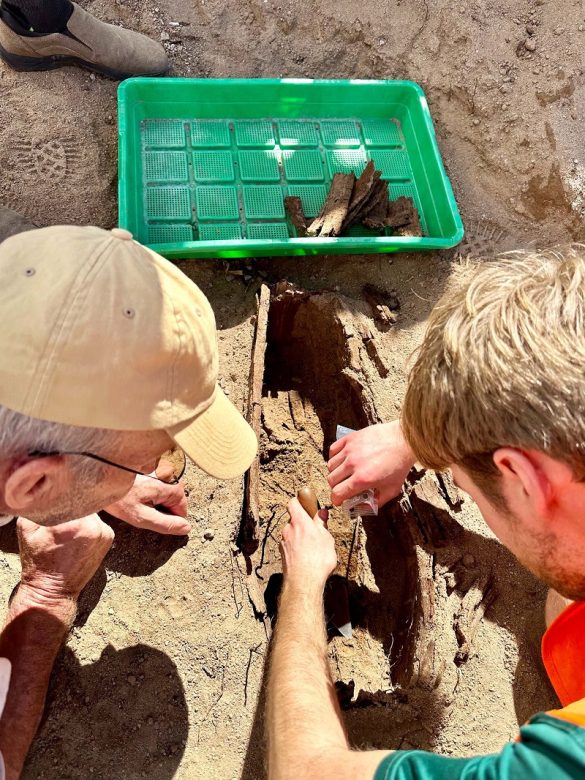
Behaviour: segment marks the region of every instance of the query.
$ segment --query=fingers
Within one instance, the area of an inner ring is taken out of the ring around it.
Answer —
[[[139,514],[131,519],[126,520],[129,524],[142,529],[148,530],[167,535],[187,535],[191,529],[190,523],[181,516],[165,514],[154,507],[143,506]]]
[[[308,523],[312,520],[313,522],[318,523],[324,527],[327,528],[329,514],[327,509],[320,509],[313,519],[303,508],[300,503],[296,498],[292,498],[289,502],[288,506],[288,510],[290,518],[290,523],[286,525],[283,530],[283,538],[288,538],[292,528],[300,527],[304,523]]]
[[[344,448],[347,442],[347,437],[343,437],[337,440],[331,444],[329,452],[330,458],[332,458],[340,453]]]
[[[346,454],[344,450],[333,457],[331,457],[327,464],[328,470],[331,473],[341,465],[346,459]]]
[[[161,490],[160,495],[156,500],[156,504],[168,508],[173,514],[186,518],[188,511],[188,503],[185,495],[183,482],[176,485],[161,485]]]
[[[350,476],[339,484],[334,487],[331,492],[331,498],[333,505],[340,506],[344,501],[357,495],[363,488],[361,484],[352,476]]]
[[[303,508],[297,498],[291,498],[288,505],[288,510],[290,518],[290,523],[294,526],[307,521],[311,518]]]
[[[344,480],[351,476],[353,469],[346,459],[344,460],[341,465],[331,472],[327,478],[330,487],[334,487]]]

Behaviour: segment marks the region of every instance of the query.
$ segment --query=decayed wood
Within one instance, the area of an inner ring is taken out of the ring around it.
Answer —
[[[299,392],[295,390],[289,390],[288,394],[289,396],[289,404],[291,415],[294,425],[297,430],[304,430],[306,421],[303,400]]]
[[[416,520],[400,527],[410,536],[410,546],[415,548],[417,576],[416,608],[413,608],[413,623],[410,630],[413,637],[412,654],[412,670],[409,685],[429,690],[435,689],[440,683],[446,667],[445,659],[440,657],[435,640],[439,629],[437,622],[440,618],[440,605],[437,600],[436,563],[436,548],[444,546],[447,538],[452,539],[458,532],[450,526],[460,527],[447,517],[448,513],[439,483],[430,471],[416,477],[414,484],[407,484],[400,505],[405,513],[413,515]]]
[[[415,551],[417,578],[417,593],[413,606],[412,623],[409,632],[413,638],[412,655],[412,672],[408,686],[432,689],[436,687],[439,675],[436,654],[435,634],[436,630],[436,589],[434,576],[433,555],[422,546],[423,539],[419,528],[411,522],[406,532],[411,536],[411,544]],[[402,505],[405,512],[410,511],[410,504],[407,498]]]
[[[267,340],[268,315],[270,304],[270,291],[268,286],[263,284],[260,289],[255,334],[249,378],[249,384],[247,418],[257,437],[260,437],[262,409],[262,390],[264,370],[264,362]],[[259,454],[257,455],[247,473],[245,485],[244,510],[238,542],[240,548],[245,555],[251,555],[258,548],[259,500],[260,470]]]
[[[397,313],[400,309],[400,303],[395,291],[389,293],[371,284],[366,284],[362,289],[362,294],[370,306],[378,328],[385,331],[394,325],[398,317]]]
[[[405,236],[422,236],[422,230],[417,209],[412,198],[402,196],[393,201],[389,202],[388,212],[386,220],[386,224],[393,229],[396,235]]]
[[[365,226],[375,230],[382,230],[386,225],[386,219],[388,211],[389,202],[388,197],[388,181],[381,180],[376,183],[374,192],[363,219],[363,223]]]
[[[347,214],[342,229],[345,230],[354,224],[360,221],[363,211],[370,199],[374,185],[381,175],[380,171],[376,171],[374,163],[371,159],[362,173],[355,183]]]
[[[366,349],[367,353],[376,367],[381,378],[386,378],[389,373],[389,369],[384,362],[380,354],[378,347],[378,343],[374,336],[371,332],[362,336],[363,342]]]
[[[355,174],[336,173],[333,178],[331,186],[324,205],[320,213],[307,230],[309,236],[321,236],[326,237],[339,235],[348,212],[349,205],[355,181]]]
[[[350,203],[349,212],[356,211],[361,204],[365,201],[371,189],[376,178],[376,172],[380,177],[380,172],[375,170],[375,165],[372,159],[367,164],[362,173],[356,181]]]
[[[301,198],[296,196],[288,196],[284,198],[285,207],[293,225],[295,227],[298,237],[305,237],[307,234],[307,226],[306,219],[303,208]]]
[[[443,495],[450,509],[460,511],[463,502],[463,498],[458,488],[455,484],[450,470],[442,473],[437,473],[437,479]]]
[[[453,542],[462,532],[461,526],[452,519],[450,515],[436,478],[432,472],[427,472],[416,482],[411,491],[409,497],[410,504],[414,513],[424,544],[430,544],[436,548],[442,548]]]
[[[412,198],[402,196],[393,201],[389,200],[388,181],[381,178],[381,171],[375,169],[374,160],[369,160],[362,173],[357,179],[353,173],[335,173],[326,200],[319,214],[308,227],[300,198],[288,195],[285,199],[286,209],[298,235],[330,237],[338,236],[354,225],[360,223],[373,230],[381,231],[388,227],[392,229],[395,235],[404,236],[423,236],[419,214]]]
[[[494,600],[496,595],[491,576],[486,576],[474,584],[465,595],[461,602],[460,607],[454,619],[454,628],[459,647],[454,659],[456,665],[460,666],[467,661],[472,653],[480,623],[488,608]]]

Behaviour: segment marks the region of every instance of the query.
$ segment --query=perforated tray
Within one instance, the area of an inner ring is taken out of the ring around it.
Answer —
[[[424,95],[418,86],[410,82],[321,82],[305,80],[241,80],[131,79],[120,85],[120,225],[132,231],[136,238],[169,257],[236,256],[394,251],[399,249],[440,248],[456,245],[464,234],[451,188],[442,165]],[[418,209],[424,234],[422,238],[393,237],[389,228],[383,237],[358,225],[340,239],[299,238],[283,207],[285,195],[299,195],[307,217],[315,217],[323,204],[334,173],[354,171],[358,176],[371,158],[389,184],[390,197],[411,196]]]

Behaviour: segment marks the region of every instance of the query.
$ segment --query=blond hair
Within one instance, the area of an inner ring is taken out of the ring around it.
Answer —
[[[411,372],[401,418],[402,429],[416,456],[427,467],[441,471],[453,463],[462,466],[481,487],[494,486],[498,472],[493,462],[493,452],[503,446],[539,450],[571,466],[577,480],[585,478],[585,245],[579,244],[543,252],[516,252],[479,267],[472,280],[445,296],[434,309],[415,364]]]

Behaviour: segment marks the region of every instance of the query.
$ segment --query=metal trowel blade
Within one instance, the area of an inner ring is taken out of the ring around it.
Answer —
[[[348,638],[352,638],[352,627],[349,606],[349,600],[347,584],[344,578],[338,575],[334,575],[328,580],[325,591],[325,613],[328,620],[343,637]]]

